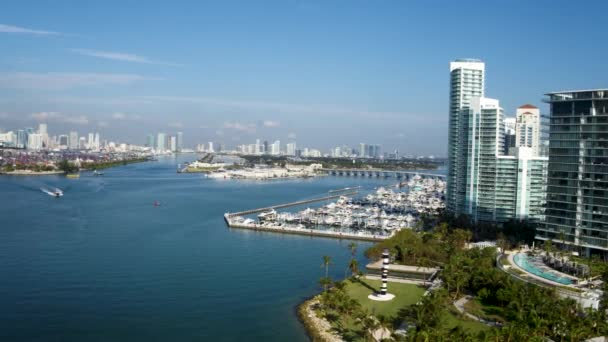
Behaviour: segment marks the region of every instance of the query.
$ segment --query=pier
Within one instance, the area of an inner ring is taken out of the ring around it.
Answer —
[[[312,236],[354,240],[371,241],[383,241],[391,236],[379,235],[356,234],[326,230],[277,226],[262,225],[254,223],[253,224],[233,223],[227,213],[224,216],[225,220],[230,228],[236,228],[270,232],[289,234]]]
[[[392,178],[409,180],[415,176],[418,175],[423,179],[445,180],[446,176],[441,174],[423,173],[418,172],[414,171],[403,171],[371,169],[321,169],[321,171],[329,175],[336,176],[368,177],[379,177],[387,178],[392,177]]]
[[[347,188],[328,191],[328,194],[337,193],[340,194],[326,196],[312,199],[304,200],[260,208],[253,209],[237,212],[224,214],[224,219],[227,225],[232,228],[237,228],[261,231],[301,235],[325,237],[343,239],[352,239],[368,241],[381,241],[391,236],[386,235],[345,232],[339,230],[325,229],[315,229],[263,224],[255,223],[234,222],[233,218],[284,208],[335,199],[345,196],[354,195],[358,194],[359,187]]]
[[[343,189],[341,190],[334,190],[329,192],[339,192],[343,190],[346,190],[346,192],[342,192],[337,195],[332,195],[319,198],[298,201],[289,203],[266,207],[247,210],[239,212],[231,213],[225,213],[225,219],[226,217],[230,218],[234,216],[240,216],[253,214],[273,210],[289,207],[302,205],[312,203],[334,199],[336,199],[342,196],[347,196],[354,195],[358,194],[358,190],[349,190]]]

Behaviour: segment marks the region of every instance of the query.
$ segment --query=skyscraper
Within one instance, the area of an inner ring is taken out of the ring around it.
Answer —
[[[277,140],[272,144],[271,149],[271,154],[274,155],[279,155],[281,150],[280,149],[280,142],[281,141]]]
[[[19,130],[17,131],[16,146],[18,148],[23,149],[27,147],[27,135],[25,131],[26,130]]]
[[[156,147],[156,151],[160,153],[164,152],[166,149],[167,144],[166,141],[166,137],[165,133],[159,133],[157,134]]]
[[[545,182],[547,159],[539,156],[537,150],[527,146],[514,147],[512,154],[507,155],[505,147],[505,124],[504,114],[498,100],[486,98],[476,94],[483,93],[483,63],[466,61],[451,63],[452,80],[451,87],[450,119],[448,167],[448,182],[446,204],[448,211],[455,215],[467,215],[476,222],[502,223],[514,219],[523,219],[537,221],[543,220],[545,197]],[[524,125],[526,133],[529,121],[525,120],[520,123],[515,122],[515,132]],[[523,109],[530,110],[530,105],[525,105]]]
[[[183,133],[181,132],[177,132],[176,141],[176,152],[182,152],[183,146]]]
[[[368,148],[366,144],[362,143],[360,143],[359,154],[358,156],[361,158],[366,158],[368,155]]]
[[[169,141],[169,147],[170,151],[175,152],[177,152],[177,140],[176,136],[170,136]]]
[[[516,117],[509,117],[504,119],[505,128],[504,149],[504,155],[512,155],[514,152],[516,135],[515,131],[516,123]]]
[[[286,145],[286,154],[290,156],[295,156],[296,147],[296,143],[295,142],[291,142]]]
[[[155,142],[154,135],[150,134],[146,136],[146,147],[154,148],[155,146]]]
[[[40,123],[38,132],[41,136],[42,142],[42,146],[45,148],[49,147],[49,141],[47,124],[43,123]]]
[[[75,131],[71,131],[69,134],[68,147],[69,149],[74,150],[78,149],[79,147],[79,140],[78,133]]]
[[[450,92],[448,146],[448,168],[446,196],[446,208],[451,214],[458,215],[464,213],[467,177],[468,150],[467,152],[469,117],[468,109],[471,103],[471,99],[475,97],[484,97],[485,64],[479,60],[469,59],[462,59],[450,63]]]
[[[517,127],[516,132],[516,147],[528,147],[533,148],[534,154],[538,155],[540,146],[540,110],[536,107],[529,104],[518,107],[516,114]]]
[[[546,240],[551,239],[556,242],[582,247],[589,253],[594,250],[608,251],[608,152],[608,89],[585,90],[548,93],[545,101],[550,104],[550,130],[546,216],[545,223],[537,228],[537,239]]]
[[[87,148],[90,149],[95,149],[94,133],[90,132],[92,133],[88,133]]]

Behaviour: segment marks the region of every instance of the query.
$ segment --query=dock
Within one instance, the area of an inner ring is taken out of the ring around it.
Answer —
[[[266,207],[253,209],[237,212],[224,214],[224,219],[227,225],[231,228],[235,228],[290,234],[324,237],[343,239],[351,239],[369,241],[380,241],[391,237],[387,235],[380,235],[346,232],[339,231],[292,227],[254,223],[247,224],[240,222],[233,222],[232,218],[235,217],[259,213],[284,208],[335,199],[345,196],[355,195],[358,193],[359,187],[347,188],[329,191],[328,193],[335,193],[339,192],[340,194],[293,202]]]
[[[355,190],[356,191],[351,191],[343,192],[337,195],[332,195],[319,198],[298,201],[289,203],[266,207],[247,210],[239,212],[231,213],[227,213],[223,216],[230,218],[234,216],[240,216],[253,214],[273,210],[295,206],[324,201],[340,198],[342,196],[346,196],[355,195],[359,192]]]
[[[226,213],[224,217],[226,222],[230,228],[235,228],[278,233],[300,235],[321,237],[341,239],[369,241],[375,242],[384,240],[390,238],[390,236],[380,235],[358,234],[325,230],[302,228],[288,227],[276,226],[262,225],[254,223],[254,224],[231,223],[230,219]]]

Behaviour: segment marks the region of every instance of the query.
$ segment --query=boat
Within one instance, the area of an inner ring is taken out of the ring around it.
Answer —
[[[63,191],[57,188],[53,189],[55,190],[44,189],[46,188],[41,188],[41,192],[42,191],[53,197],[59,197],[63,196]]]
[[[103,172],[99,172],[96,170],[94,170],[93,173],[95,176],[103,176],[104,174]]]
[[[159,201],[154,201],[153,204],[153,206],[157,207],[161,205]]]
[[[68,178],[75,179],[75,178],[79,178],[80,176],[80,174],[78,173],[69,173],[65,176]]]

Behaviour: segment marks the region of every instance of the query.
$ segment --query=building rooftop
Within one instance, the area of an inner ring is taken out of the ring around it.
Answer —
[[[517,108],[524,109],[537,109],[539,108],[535,106],[530,104],[525,104]]]
[[[544,95],[549,95],[566,94],[575,93],[588,92],[592,92],[603,91],[608,92],[608,88],[597,88],[595,89],[590,89],[576,90],[572,90],[560,91],[547,93]]]

